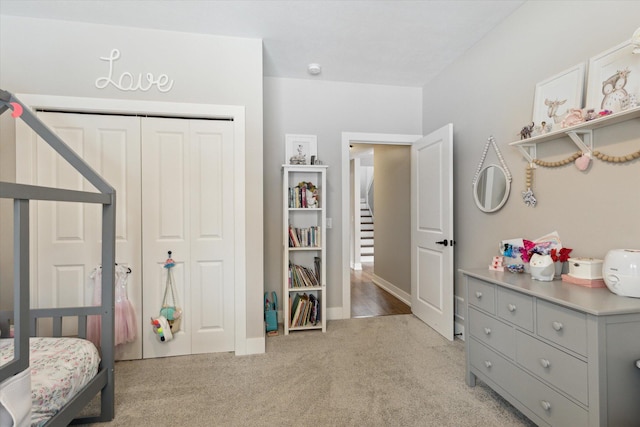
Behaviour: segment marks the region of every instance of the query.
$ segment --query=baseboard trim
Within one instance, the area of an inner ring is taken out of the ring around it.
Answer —
[[[246,338],[246,353],[240,353],[238,352],[234,353],[238,356],[245,355],[257,354],[261,354],[265,353],[266,349],[266,341],[264,335],[263,337],[253,338]]]
[[[384,279],[374,274],[372,276],[372,281],[374,284],[388,292],[406,304],[410,307],[411,305],[411,295]]]

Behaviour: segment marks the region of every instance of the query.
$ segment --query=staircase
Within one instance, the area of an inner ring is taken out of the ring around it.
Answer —
[[[374,262],[374,223],[372,214],[367,204],[363,201],[360,202],[360,228],[361,226],[360,235],[361,239],[360,243],[361,251],[361,262],[365,263],[365,262],[369,263]]]

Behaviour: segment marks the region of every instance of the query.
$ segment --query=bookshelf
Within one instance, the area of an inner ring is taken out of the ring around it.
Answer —
[[[326,331],[326,198],[325,194],[327,165],[283,165],[283,299],[283,319],[285,336],[291,331],[318,329]]]

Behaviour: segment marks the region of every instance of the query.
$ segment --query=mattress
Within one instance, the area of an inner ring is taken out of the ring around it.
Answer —
[[[30,338],[30,356],[32,409],[31,426],[41,426],[55,414],[97,374],[100,361],[99,353],[94,345],[87,340],[76,338]],[[0,366],[12,360],[14,356],[14,344],[13,339],[0,339]]]

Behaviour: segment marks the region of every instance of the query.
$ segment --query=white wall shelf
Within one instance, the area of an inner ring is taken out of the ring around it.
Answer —
[[[640,118],[640,107],[636,107],[628,110],[599,118],[572,126],[529,138],[509,143],[509,145],[518,148],[527,161],[531,164],[537,157],[537,145],[543,143],[555,140],[565,136],[569,137],[583,153],[590,153],[593,149],[594,140],[593,137],[593,130]]]

